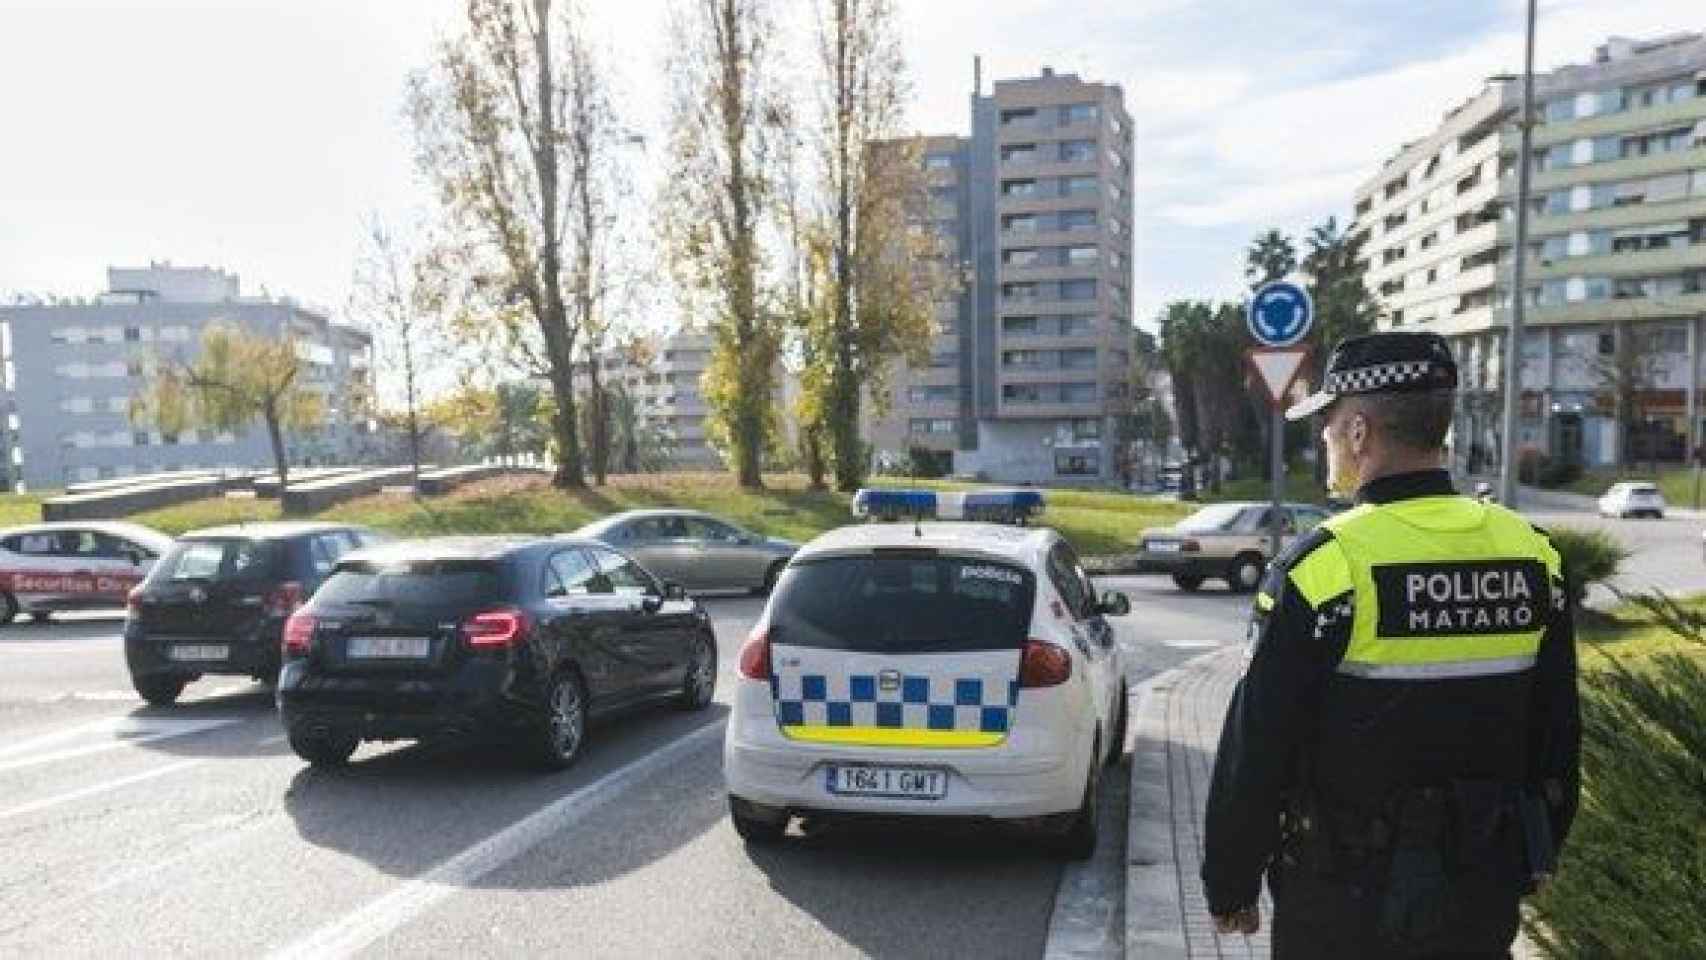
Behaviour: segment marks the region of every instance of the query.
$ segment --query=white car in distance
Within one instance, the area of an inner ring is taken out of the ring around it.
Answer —
[[[1654,483],[1641,481],[1627,481],[1614,484],[1597,502],[1601,516],[1627,518],[1650,517],[1654,519],[1662,519],[1667,505],[1662,494]]]

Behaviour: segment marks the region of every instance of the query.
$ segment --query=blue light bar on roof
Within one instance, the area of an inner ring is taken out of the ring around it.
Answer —
[[[1021,523],[1043,511],[1045,504],[1041,492],[1033,490],[984,490],[964,492],[866,488],[856,492],[852,505],[853,515],[880,520],[926,519]]]

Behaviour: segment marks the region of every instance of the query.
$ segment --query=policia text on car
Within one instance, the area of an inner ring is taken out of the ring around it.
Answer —
[[[1340,493],[1355,490],[1358,504],[1300,539],[1270,568],[1254,607],[1251,661],[1228,710],[1208,801],[1203,875],[1209,906],[1222,932],[1254,932],[1263,871],[1274,898],[1274,957],[1506,956],[1517,931],[1519,899],[1548,877],[1577,805],[1580,736],[1572,629],[1559,556],[1543,533],[1506,508],[1457,495],[1440,463],[1457,376],[1448,347],[1435,335],[1386,333],[1347,340],[1332,355],[1323,390],[1287,412],[1294,419],[1325,411],[1330,481]]]

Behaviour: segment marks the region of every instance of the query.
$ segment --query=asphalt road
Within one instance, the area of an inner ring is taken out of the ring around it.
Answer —
[[[265,686],[232,677],[194,682],[175,708],[148,708],[129,690],[115,618],[90,616],[0,628],[0,874],[0,956],[159,955],[211,956],[377,954],[510,956],[560,952],[588,956],[1041,956],[1064,867],[1021,836],[920,830],[813,834],[772,849],[748,851],[728,825],[721,777],[721,733],[737,647],[761,609],[757,599],[714,599],[723,677],[715,705],[702,713],[646,712],[597,728],[582,760],[571,771],[544,776],[492,752],[368,744],[346,772],[314,772],[289,752]],[[1163,577],[1105,581],[1130,593],[1135,612],[1117,624],[1138,681],[1216,645],[1240,640],[1246,600],[1217,591],[1182,596]],[[1108,814],[1111,829],[1123,830],[1123,814]]]
[[[346,772],[315,773],[288,752],[265,686],[231,678],[193,683],[174,709],[147,708],[128,688],[114,617],[0,628],[0,952],[0,956],[516,955],[638,956],[1041,956],[1058,893],[1072,898],[1097,889],[1017,837],[915,830],[821,834],[750,852],[727,824],[721,778],[721,732],[734,654],[760,608],[759,600],[710,600],[719,633],[723,679],[715,705],[701,714],[638,714],[596,729],[581,762],[570,771],[544,776],[490,752],[366,744]],[[1248,601],[1211,585],[1198,595],[1179,594],[1165,577],[1104,579],[1131,596],[1134,612],[1117,624],[1137,681],[1220,645],[1242,642]],[[1680,591],[1706,590],[1698,521],[1612,521],[1572,514],[1536,516],[1545,525],[1605,526],[1636,550],[1624,581]]]

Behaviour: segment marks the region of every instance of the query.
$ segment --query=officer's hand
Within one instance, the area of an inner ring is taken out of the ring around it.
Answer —
[[[1253,935],[1259,931],[1261,923],[1259,905],[1253,904],[1228,914],[1214,916],[1217,931],[1222,934],[1235,934]]]

